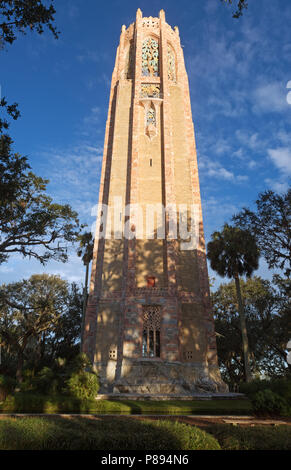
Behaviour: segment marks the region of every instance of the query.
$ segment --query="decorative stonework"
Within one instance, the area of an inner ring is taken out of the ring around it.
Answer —
[[[141,98],[159,98],[161,97],[160,86],[159,84],[142,84],[141,87]]]
[[[152,305],[148,306],[144,306],[143,309],[143,328],[146,329],[153,329],[160,330],[161,320],[161,312],[160,314],[161,307],[156,305]]]
[[[143,306],[143,337],[142,352],[142,356],[150,358],[153,357],[160,357],[160,341],[161,319],[161,307],[159,306],[149,305],[151,306]]]
[[[143,41],[142,48],[142,76],[159,76],[159,45],[158,41],[151,37],[149,37]]]
[[[168,52],[167,56],[168,62],[168,79],[175,82],[176,80],[176,68],[175,53],[170,45],[168,45]]]
[[[151,17],[147,17],[143,18],[142,25],[143,27],[148,28],[159,28],[159,20],[158,18],[154,18],[150,16]]]
[[[151,125],[156,126],[156,112],[154,108],[155,107],[150,107],[147,112],[146,117],[146,124],[147,126]]]

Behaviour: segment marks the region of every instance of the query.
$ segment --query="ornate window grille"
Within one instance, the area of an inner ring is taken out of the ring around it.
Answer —
[[[172,49],[171,46],[168,45],[168,79],[172,81],[176,82],[176,68],[175,53]]]
[[[158,41],[150,37],[143,41],[142,50],[142,76],[159,76],[159,46]]]
[[[147,306],[143,308],[143,329],[142,352],[142,356],[147,358],[160,357],[160,326],[161,322],[160,307],[158,306]]]
[[[152,124],[152,125],[156,126],[156,113],[154,108],[150,107],[147,112],[146,119],[146,124],[148,125]]]

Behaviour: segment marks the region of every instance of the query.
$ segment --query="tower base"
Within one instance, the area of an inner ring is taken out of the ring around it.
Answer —
[[[155,360],[139,359],[124,359],[119,367],[115,361],[110,361],[104,366],[101,364],[94,364],[99,374],[101,384],[100,393],[130,394],[173,395],[190,395],[193,393],[228,393],[228,386],[222,381],[218,366],[209,366],[199,363],[168,362]]]

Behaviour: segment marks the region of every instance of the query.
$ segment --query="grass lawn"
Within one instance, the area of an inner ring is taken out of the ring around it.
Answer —
[[[127,414],[179,414],[185,415],[189,414],[232,415],[245,415],[252,414],[252,410],[250,402],[244,399],[240,400],[197,400],[189,401],[169,400],[165,401],[129,400],[104,400],[78,401],[62,396],[54,396],[48,397],[27,392],[25,393],[18,393],[13,396],[8,397],[4,403],[0,404],[0,411],[5,412],[34,413],[78,413]]]
[[[147,418],[114,417],[104,416],[86,417],[64,415],[60,416],[32,417],[0,417],[0,450],[145,450],[269,450],[291,450],[291,426],[257,426],[253,427],[245,426],[234,426],[222,424],[212,424],[202,429],[196,426],[182,423],[174,420],[163,419],[151,420]]]

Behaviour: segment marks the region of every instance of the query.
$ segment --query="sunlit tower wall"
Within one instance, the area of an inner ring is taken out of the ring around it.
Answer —
[[[178,28],[173,29],[165,22],[165,12],[161,10],[158,18],[143,16],[138,8],[135,23],[122,28],[112,79],[105,135],[104,150],[99,196],[99,215],[97,219],[90,288],[83,338],[83,349],[99,372],[103,392],[153,394],[190,394],[198,391],[224,392],[227,388],[221,379],[217,361],[216,339],[210,301],[195,141],[188,82]],[[159,231],[163,226],[158,209],[152,239],[140,232],[141,224],[145,227],[148,207],[175,207],[179,223],[185,215],[189,224],[190,206],[195,207],[196,245],[191,249],[184,249],[185,240],[175,239],[170,232],[169,214],[166,210],[165,237]],[[116,235],[112,233],[112,226],[121,228]],[[106,212],[107,206],[113,210]]]

